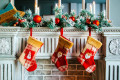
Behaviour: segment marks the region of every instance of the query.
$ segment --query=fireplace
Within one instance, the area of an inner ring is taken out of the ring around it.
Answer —
[[[68,65],[68,70],[64,72],[62,72],[58,71],[54,64],[52,63],[50,58],[54,51],[57,46],[59,34],[59,28],[54,29],[54,30],[47,28],[44,27],[36,28],[33,29],[33,36],[44,43],[44,44],[40,50],[38,52],[36,58],[37,64],[37,68],[35,71],[31,72],[26,71],[24,67],[22,66],[18,60],[17,60],[21,53],[24,49],[27,43],[27,39],[28,39],[30,33],[28,28],[14,27],[0,27],[0,74],[0,79],[3,80],[120,80],[120,62],[119,64],[120,58],[119,44],[120,38],[120,28],[115,27],[107,28],[103,28],[103,32],[98,34],[94,31],[92,31],[92,37],[96,38],[97,39],[103,43],[103,45],[96,54],[95,56],[95,60],[97,67],[94,73],[87,73],[84,69],[82,65],[78,63],[77,58],[81,51],[84,47],[87,39],[88,33],[89,32],[82,31],[77,29],[73,27],[64,29],[64,36],[74,43],[73,47],[72,47],[67,55]]]

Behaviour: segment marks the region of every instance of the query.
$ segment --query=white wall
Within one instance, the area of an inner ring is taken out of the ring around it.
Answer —
[[[113,26],[118,27],[120,27],[120,0],[110,0],[109,11],[109,17],[112,22]]]

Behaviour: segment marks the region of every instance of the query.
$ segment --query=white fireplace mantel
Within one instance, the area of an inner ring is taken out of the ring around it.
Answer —
[[[100,65],[99,64],[98,70],[101,70],[102,68],[102,72],[100,71],[102,73],[98,73],[103,77],[103,75],[105,76],[105,80],[112,80],[114,77],[116,80],[116,76],[113,76],[114,72],[118,77],[119,75],[116,71],[118,68],[118,66],[120,70],[120,43],[120,28],[118,27],[106,27],[102,28],[102,33],[97,33],[94,31],[92,31],[92,37],[96,38],[97,39],[103,43],[103,45],[96,54],[94,59],[100,61]],[[9,67],[8,68],[8,69],[12,69],[12,75],[7,77],[13,77],[9,80],[16,80],[16,78],[19,77],[19,79],[20,80],[25,80],[18,76],[13,76],[14,74],[19,75],[20,72],[24,77],[24,74],[22,74],[22,69],[18,67],[21,65],[15,63],[16,60],[17,62],[17,56],[18,58],[24,49],[27,43],[27,40],[30,34],[29,28],[13,27],[2,27],[1,25],[0,30],[0,65],[4,65]],[[33,37],[34,37],[43,42],[44,44],[38,52],[36,56],[36,59],[50,59],[51,56],[54,52],[58,42],[58,38],[60,34],[60,29],[58,28],[54,29],[50,29],[46,27],[36,27],[38,28],[33,28]],[[88,31],[84,31],[77,29],[73,27],[67,27],[65,28],[64,29],[64,36],[74,43],[73,47],[72,47],[67,55],[67,58],[75,58],[79,55],[81,51],[84,47],[86,43],[87,37],[89,35]],[[2,70],[8,71],[4,68],[3,70],[3,66],[1,67],[1,71]],[[105,69],[101,65],[101,64],[104,65]],[[105,70],[105,73],[106,71],[105,75],[103,74]],[[99,78],[99,80],[104,80],[100,78]],[[1,75],[2,76],[3,76],[2,72]],[[105,64],[103,63],[104,61],[105,63]],[[5,73],[7,73],[6,71]]]
[[[6,53],[10,54],[8,55],[2,53],[0,57],[3,58],[16,58],[16,53],[19,56],[25,47],[28,36],[29,38],[30,33],[29,28],[13,27],[0,27],[0,38],[2,41],[3,39],[5,44],[11,46],[9,51]],[[50,29],[46,27],[36,27],[38,28],[33,28],[33,37],[37,38],[37,39],[42,41],[44,44],[40,51],[38,53],[36,58],[39,59],[46,58],[50,58],[51,55],[54,51],[56,47],[58,42],[58,38],[60,34],[60,29],[58,28],[54,29]],[[118,27],[105,27],[101,29],[104,31],[101,33],[97,33],[94,31],[92,31],[92,36],[101,41],[103,44],[102,48],[99,50],[95,57],[95,59],[101,59],[105,57],[105,56],[109,56],[110,57],[105,59],[110,59],[108,58],[113,57],[112,54],[110,55],[111,46],[110,41],[115,39],[119,40],[120,32],[120,28]],[[89,35],[88,31],[83,31],[73,27],[68,27],[64,28],[64,36],[71,40],[74,44],[74,46],[70,49],[70,53],[67,58],[77,57],[81,51],[84,47],[87,39],[88,33]],[[117,53],[113,53],[114,55],[119,53],[115,52]],[[8,48],[6,47],[4,48],[7,48],[3,50],[5,50]],[[103,52],[103,49],[107,49],[105,50]],[[108,53],[110,54],[107,54]]]

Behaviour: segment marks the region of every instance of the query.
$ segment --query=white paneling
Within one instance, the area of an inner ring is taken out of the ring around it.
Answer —
[[[0,75],[1,73],[1,64],[0,66]],[[0,80],[1,80],[1,74],[0,76]]]
[[[3,64],[1,64],[1,80],[3,80],[3,72],[4,72],[3,68]]]
[[[69,3],[63,3],[64,8],[63,9],[63,13],[69,13]]]
[[[100,4],[96,4],[96,8],[95,12],[96,10],[95,14],[96,12],[95,16],[99,16],[97,15],[101,12],[100,8],[101,10]]]
[[[12,73],[11,68],[11,64],[8,64],[8,74],[7,72],[8,76],[8,80],[12,80],[11,79],[12,75],[11,77]]]
[[[4,80],[7,80],[8,76],[7,75],[7,64],[4,64]]]
[[[119,61],[107,61],[106,68],[106,80],[120,80],[120,65]]]
[[[14,70],[15,69],[14,66],[16,65],[13,65],[13,61],[9,60],[1,60],[0,63],[0,80],[14,80],[15,75]],[[12,72],[12,70],[13,70],[13,71]]]

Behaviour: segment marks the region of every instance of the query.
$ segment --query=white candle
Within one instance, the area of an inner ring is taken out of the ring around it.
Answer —
[[[40,15],[40,9],[41,8],[37,7],[37,14]]]
[[[58,0],[58,6],[60,9],[61,5],[61,0]]]
[[[57,7],[58,6],[56,2],[55,7]]]
[[[57,3],[56,2],[55,7],[58,7]],[[57,12],[55,12],[55,17],[57,14]]]
[[[93,1],[93,13],[95,16],[95,1]]]
[[[104,17],[105,19],[106,17],[106,10],[103,11]]]
[[[92,4],[90,4],[90,11],[92,14]]]
[[[85,0],[82,0],[82,9],[85,9]]]
[[[35,0],[35,14],[37,14],[38,4],[38,0]]]

